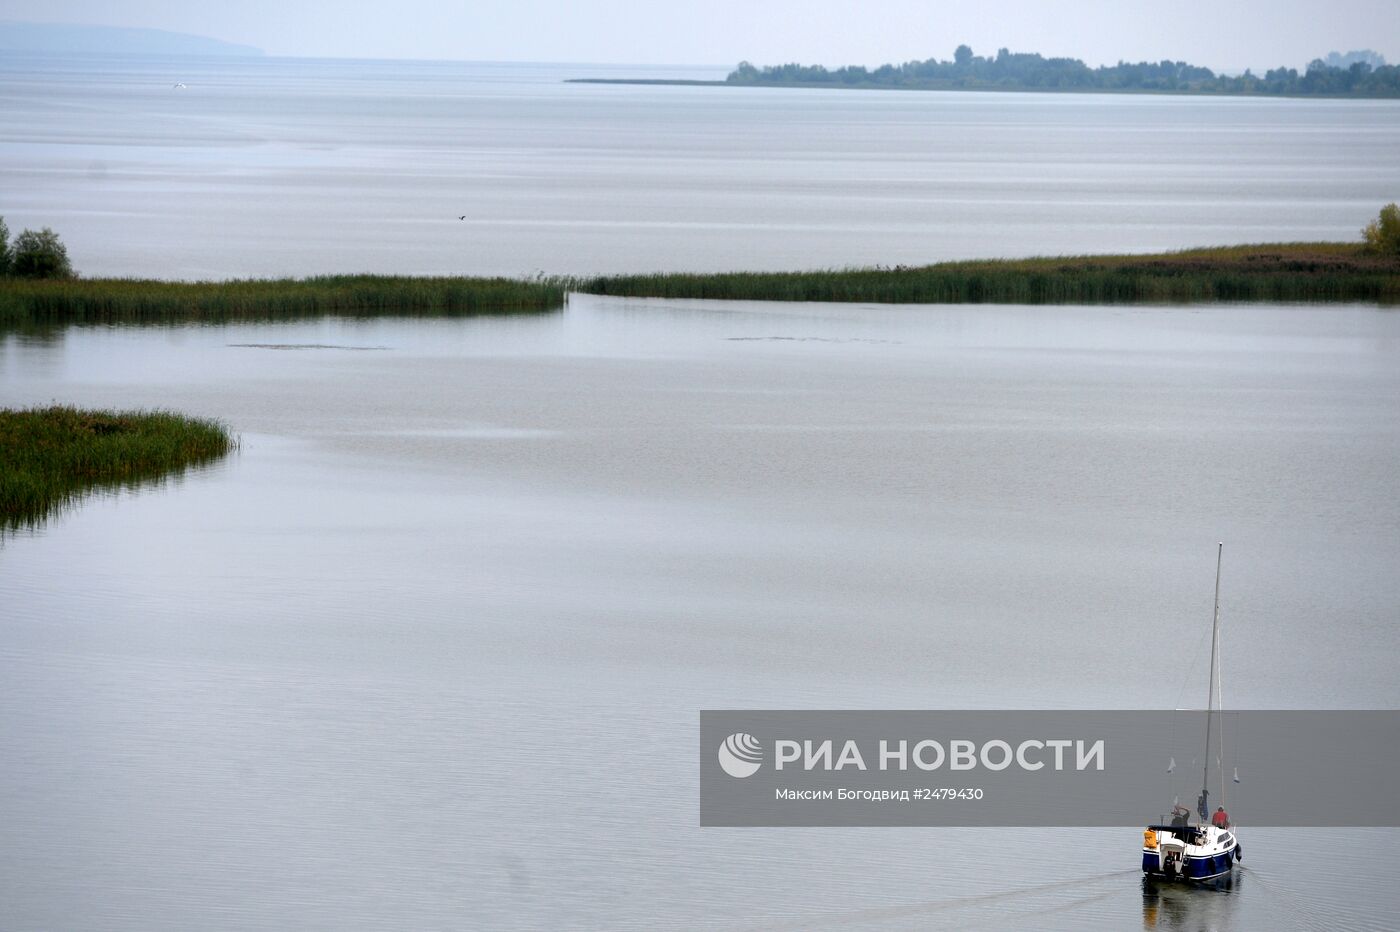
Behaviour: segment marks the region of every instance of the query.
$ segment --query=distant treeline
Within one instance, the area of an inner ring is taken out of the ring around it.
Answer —
[[[1382,64],[1374,67],[1369,60],[1354,61],[1346,67],[1335,67],[1318,58],[1303,71],[1282,67],[1257,75],[1248,70],[1240,76],[1218,75],[1206,68],[1179,61],[1127,63],[1091,68],[1078,58],[1048,58],[1036,53],[1013,53],[1002,47],[994,57],[977,56],[967,45],[958,46],[952,61],[929,60],[883,65],[872,70],[857,65],[830,70],[820,65],[789,64],[759,68],[745,61],[727,76],[726,83],[735,85],[820,86],[910,89],[963,89],[1158,92],[1240,95],[1400,97],[1400,67]]]

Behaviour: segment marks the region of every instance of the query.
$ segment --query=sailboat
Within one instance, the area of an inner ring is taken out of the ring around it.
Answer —
[[[1242,859],[1242,849],[1235,831],[1222,807],[1211,813],[1209,790],[1212,728],[1219,697],[1219,671],[1218,666],[1220,618],[1219,604],[1220,576],[1223,547],[1223,542],[1218,547],[1208,701],[1206,709],[1206,748],[1203,783],[1195,814],[1199,819],[1193,823],[1191,810],[1175,804],[1170,824],[1150,824],[1144,829],[1142,867],[1145,874],[1154,879],[1175,882],[1218,881],[1230,875],[1236,863]],[[1237,770],[1234,779],[1238,782]]]

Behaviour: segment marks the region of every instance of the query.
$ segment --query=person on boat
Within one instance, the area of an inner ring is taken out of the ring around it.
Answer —
[[[1217,808],[1211,819],[1213,826],[1224,829],[1229,827],[1229,822],[1228,815],[1222,806]]]
[[[1172,827],[1186,827],[1189,823],[1190,810],[1185,807],[1178,805],[1174,805],[1172,812],[1172,819],[1170,823]]]

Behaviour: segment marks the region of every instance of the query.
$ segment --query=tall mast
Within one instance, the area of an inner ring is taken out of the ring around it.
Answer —
[[[1217,655],[1219,640],[1219,600],[1221,565],[1223,553],[1223,541],[1218,546],[1211,651],[1209,685],[1207,708],[1207,722],[1203,784],[1199,812],[1203,820],[1209,818],[1208,797],[1208,784],[1212,714],[1216,693]]]

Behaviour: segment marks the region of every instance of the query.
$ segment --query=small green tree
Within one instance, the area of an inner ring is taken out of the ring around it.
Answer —
[[[1362,231],[1367,250],[1386,255],[1400,255],[1400,207],[1394,202],[1382,208],[1377,219],[1370,222]]]
[[[3,217],[0,217],[0,278],[10,275],[12,257],[9,242],[9,233],[8,228],[4,221]]]
[[[26,229],[15,240],[12,252],[11,269],[13,275],[28,278],[72,278],[74,274],[66,249],[55,232],[46,227],[38,231]]]

